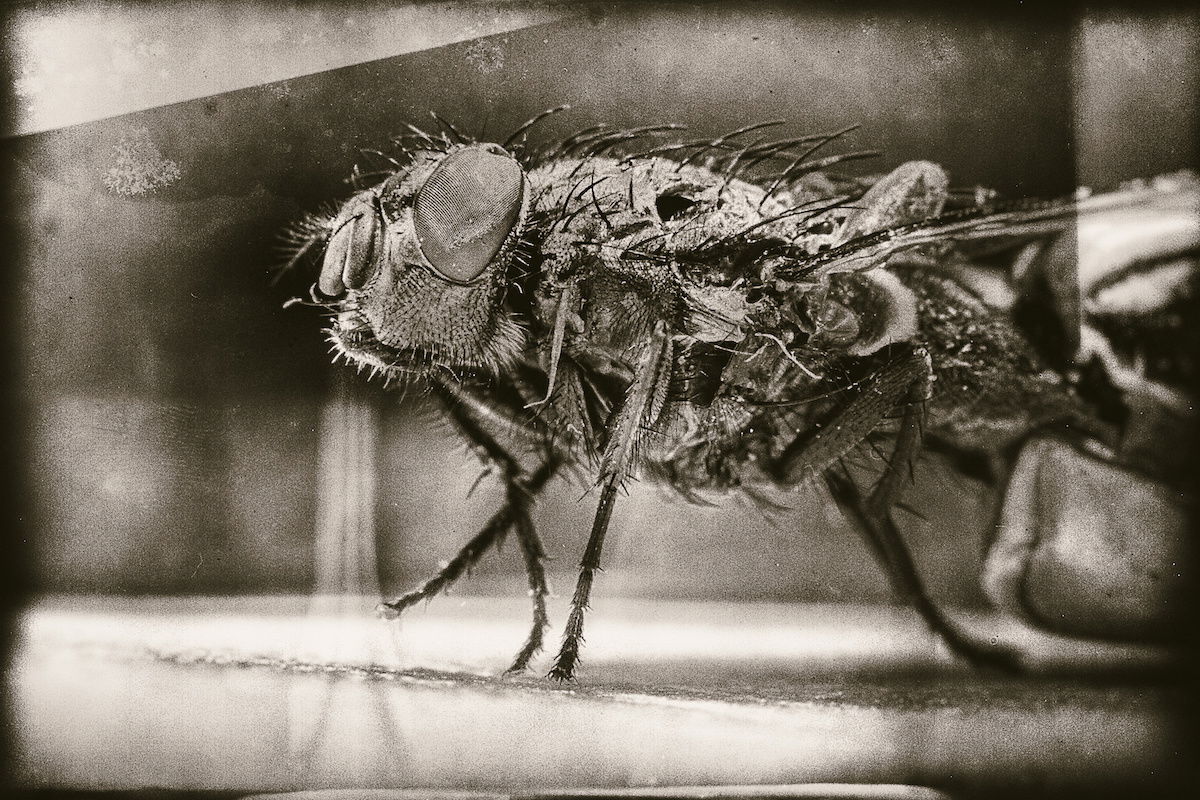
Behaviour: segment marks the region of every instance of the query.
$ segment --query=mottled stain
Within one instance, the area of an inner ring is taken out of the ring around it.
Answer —
[[[497,42],[487,39],[478,39],[466,48],[465,57],[468,63],[481,73],[487,74],[503,68],[505,61],[503,49]]]
[[[179,163],[165,158],[150,136],[147,128],[133,128],[123,135],[114,149],[116,153],[116,164],[107,170],[104,177],[104,185],[114,193],[131,197],[145,195],[178,182],[182,174]]]

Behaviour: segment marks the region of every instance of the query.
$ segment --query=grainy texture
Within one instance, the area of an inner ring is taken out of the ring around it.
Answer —
[[[537,466],[559,461],[601,490],[553,678],[571,678],[579,659],[584,620],[618,490],[630,477],[647,476],[695,502],[735,490],[761,500],[826,477],[834,499],[856,521],[898,591],[956,651],[975,659],[989,647],[968,640],[930,599],[891,514],[926,432],[956,450],[999,454],[1036,431],[1055,430],[1116,445],[1115,431],[1092,412],[1064,375],[1051,369],[1011,316],[970,291],[961,276],[976,268],[958,243],[995,242],[1010,260],[1061,233],[1078,214],[1166,202],[1195,188],[1192,176],[1097,198],[993,204],[985,191],[947,211],[953,192],[941,166],[916,160],[876,178],[848,178],[836,166],[874,155],[871,150],[822,154],[853,128],[808,136],[772,138],[775,121],[750,124],[713,138],[688,140],[671,123],[622,129],[596,124],[543,149],[527,145],[529,130],[560,108],[535,116],[500,144],[478,143],[444,120],[440,135],[414,128],[400,137],[387,179],[371,185],[355,171],[358,192],[335,217],[308,219],[312,237],[299,245],[297,259],[325,239],[323,263],[312,300],[332,312],[330,339],[339,356],[390,381],[433,383],[467,441],[504,474],[512,498],[524,459]],[[447,586],[505,532],[481,533],[422,588],[380,607],[391,615]],[[873,451],[879,459],[873,489],[863,494],[848,482],[848,464]],[[531,586],[538,586],[542,548],[525,514],[497,518],[523,521]],[[1073,262],[1041,262],[1052,286],[1076,286]],[[1068,341],[1078,341],[1078,305],[1059,305]],[[532,653],[527,645],[514,663],[524,667]],[[545,615],[535,609],[535,643]]]

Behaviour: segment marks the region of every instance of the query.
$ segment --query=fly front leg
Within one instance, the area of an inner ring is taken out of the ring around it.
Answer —
[[[978,640],[948,618],[930,597],[890,511],[899,499],[905,480],[911,477],[912,463],[920,447],[924,405],[930,389],[932,369],[924,348],[915,348],[888,363],[866,381],[858,396],[813,435],[797,440],[786,450],[779,470],[782,480],[792,485],[813,474],[822,474],[833,498],[859,530],[879,562],[898,596],[916,609],[931,630],[956,653],[972,663],[1014,668],[1016,656],[1000,648]],[[849,474],[837,468],[843,456],[859,445],[880,422],[902,408],[900,425],[885,471],[865,498]]]
[[[532,605],[532,615],[531,626],[525,642],[506,671],[512,673],[522,672],[528,668],[530,660],[543,648],[545,632],[550,623],[545,601],[550,592],[543,563],[546,553],[534,526],[529,512],[533,499],[529,484],[510,483],[509,505],[520,510],[514,515],[515,530],[525,565]],[[515,494],[521,495],[521,499],[516,499]]]
[[[396,618],[405,610],[444,591],[473,566],[489,549],[500,546],[510,529],[514,529],[526,570],[532,604],[532,621],[528,636],[507,671],[518,672],[526,669],[531,659],[543,647],[545,630],[550,624],[545,602],[549,592],[543,564],[545,552],[532,520],[531,510],[537,496],[558,470],[560,462],[555,453],[548,454],[540,466],[527,475],[518,459],[487,429],[498,427],[498,421],[516,425],[493,409],[483,406],[459,387],[438,382],[434,389],[462,434],[483,456],[500,470],[506,491],[505,503],[475,536],[470,539],[437,573],[418,588],[379,606],[379,612],[388,619]]]

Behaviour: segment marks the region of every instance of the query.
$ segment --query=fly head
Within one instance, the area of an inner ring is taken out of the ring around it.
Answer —
[[[472,143],[448,147],[446,151],[421,150],[413,154],[411,163],[391,174],[382,184],[360,192],[346,202],[332,224],[317,287],[338,309],[329,335],[334,346],[351,361],[392,375],[421,374],[440,367],[456,371],[497,371],[517,359],[525,345],[525,333],[505,303],[529,208],[528,182],[521,164],[499,145]]]

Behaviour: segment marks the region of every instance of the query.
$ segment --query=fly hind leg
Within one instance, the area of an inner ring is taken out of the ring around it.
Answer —
[[[896,495],[889,491],[879,492],[879,484],[865,499],[849,475],[831,469],[824,478],[832,496],[862,533],[887,575],[895,593],[916,610],[932,632],[942,639],[954,653],[973,665],[996,668],[1006,671],[1018,671],[1020,662],[1017,654],[1002,646],[983,641],[951,620],[930,597],[890,511]],[[892,455],[896,460],[904,459],[904,454],[897,449]]]
[[[973,664],[994,666],[1010,670],[1017,668],[1016,655],[975,637],[947,617],[929,595],[891,513],[920,447],[924,405],[933,376],[927,354],[918,347],[886,364],[867,381],[860,392],[839,414],[820,429],[829,433],[797,441],[784,452],[780,478],[791,485],[810,475],[822,473],[831,495],[862,534],[899,597],[913,606],[927,624],[956,654]],[[865,498],[852,478],[836,465],[890,414],[902,408],[900,427],[884,472]]]

